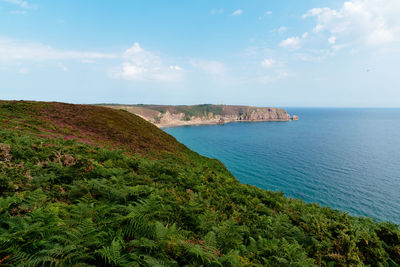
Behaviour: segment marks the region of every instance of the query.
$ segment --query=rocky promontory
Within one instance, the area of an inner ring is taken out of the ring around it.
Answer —
[[[177,106],[165,105],[102,105],[104,106],[117,109],[122,109],[135,114],[160,127],[165,127],[189,125],[212,124],[223,124],[231,122],[246,122],[269,121],[281,121],[298,120],[298,116],[295,115],[291,116],[285,110],[280,108],[261,107],[226,105],[220,105],[204,104],[202,105],[193,105],[189,106],[181,105]]]

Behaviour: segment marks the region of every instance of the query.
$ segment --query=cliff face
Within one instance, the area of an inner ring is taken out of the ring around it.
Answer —
[[[217,105],[205,105],[183,106],[142,105],[131,105],[127,106],[123,105],[108,105],[107,107],[123,109],[140,116],[150,122],[162,127],[167,126],[187,125],[206,124],[222,124],[230,122],[245,121],[288,121],[292,119],[290,115],[283,109],[277,108],[243,106]]]
[[[223,109],[223,113],[221,117],[224,119],[235,121],[286,121],[290,120],[290,116],[284,109],[274,108],[264,108],[250,107],[242,106],[244,107],[230,106],[224,106]]]

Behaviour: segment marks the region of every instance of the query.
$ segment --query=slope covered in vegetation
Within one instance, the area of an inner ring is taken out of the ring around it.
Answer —
[[[219,161],[203,157],[179,144],[175,139],[139,117],[123,111],[91,106],[33,102],[0,102],[0,265],[7,266],[361,266],[398,266],[400,262],[400,231],[397,225],[389,223],[378,223],[370,219],[353,217],[336,210],[287,198],[282,193],[261,190],[253,186],[240,184]]]

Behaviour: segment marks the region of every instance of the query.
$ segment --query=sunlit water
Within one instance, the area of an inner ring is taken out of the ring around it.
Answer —
[[[266,189],[283,191],[286,195],[302,199],[308,202],[315,202],[348,212],[353,215],[360,215],[400,223],[400,109],[294,109],[287,109],[289,113],[299,115],[300,121],[281,122],[231,123],[225,125],[195,126],[164,128],[164,130],[192,149],[203,155],[221,160],[227,167],[241,182],[254,185]]]

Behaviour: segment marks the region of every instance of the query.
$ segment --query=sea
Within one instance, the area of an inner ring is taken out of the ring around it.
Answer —
[[[236,122],[223,125],[208,125],[175,127],[162,129],[191,149],[205,156],[218,159],[243,183],[257,186],[264,189],[284,192],[286,196],[300,199],[347,212],[351,215],[371,217],[379,221],[390,221],[400,225],[400,109],[328,108],[287,108],[288,113],[298,115],[299,121],[278,122]]]

